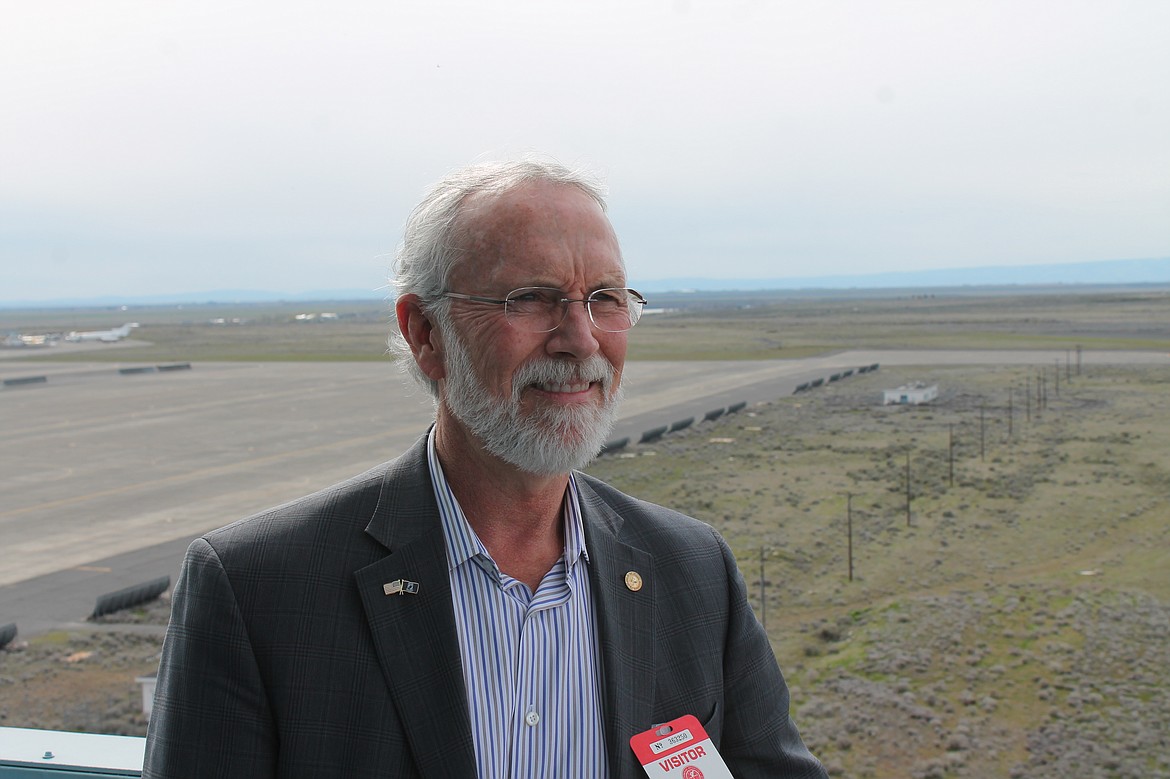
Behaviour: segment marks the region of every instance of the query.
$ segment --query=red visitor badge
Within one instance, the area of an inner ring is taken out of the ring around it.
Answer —
[[[670,722],[660,725],[632,737],[630,743],[640,764],[650,778],[667,777],[674,779],[733,779],[732,775],[698,720],[692,715],[685,715]]]

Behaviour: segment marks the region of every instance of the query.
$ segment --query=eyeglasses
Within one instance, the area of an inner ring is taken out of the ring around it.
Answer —
[[[442,292],[442,297],[503,306],[505,319],[512,326],[525,332],[544,333],[557,329],[567,316],[568,303],[583,303],[593,325],[603,332],[623,332],[632,328],[638,321],[647,302],[641,294],[629,288],[607,288],[596,290],[583,299],[567,298],[560,289],[546,287],[524,287],[512,291],[503,299],[499,299],[453,292]]]

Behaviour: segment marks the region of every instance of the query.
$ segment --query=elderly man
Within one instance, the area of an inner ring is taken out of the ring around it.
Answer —
[[[789,694],[766,637],[746,602],[744,585],[731,552],[716,532],[697,520],[632,498],[575,470],[595,456],[612,426],[619,400],[627,337],[646,301],[627,284],[622,255],[596,184],[556,164],[525,161],[465,168],[438,184],[411,216],[398,261],[395,346],[403,362],[436,398],[436,423],[406,455],[344,483],[209,534],[192,544],[174,595],[148,740],[144,775],[150,777],[636,777],[645,775],[630,745],[630,737],[683,715],[695,715],[735,777],[823,777],[789,717]]]

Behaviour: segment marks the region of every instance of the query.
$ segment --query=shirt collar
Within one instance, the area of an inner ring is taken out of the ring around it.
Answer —
[[[446,479],[435,449],[435,430],[432,426],[427,438],[427,456],[433,490],[438,506],[441,524],[444,534],[449,570],[453,570],[469,560],[481,556],[494,564],[488,551],[468,522]],[[570,572],[579,559],[589,562],[585,540],[579,495],[574,474],[570,471],[562,511],[565,539],[564,556]]]

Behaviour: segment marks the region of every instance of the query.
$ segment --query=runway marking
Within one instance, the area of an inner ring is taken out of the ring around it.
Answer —
[[[306,385],[281,391],[257,392],[235,397],[204,401],[191,402],[181,405],[155,409],[134,408],[114,413],[108,413],[97,419],[64,418],[27,427],[6,429],[0,439],[9,444],[19,442],[20,438],[63,432],[74,432],[79,424],[84,424],[88,430],[107,428],[115,429],[127,421],[141,422],[174,417],[182,413],[191,413],[247,404],[261,403],[269,406],[272,401],[293,398],[310,398],[320,395],[323,390],[343,395],[347,389],[358,384],[384,383],[384,377],[358,378],[351,381]]]
[[[384,440],[388,434],[386,430],[374,434],[347,439],[262,457],[239,461],[229,464],[210,467],[158,479],[123,486],[35,505],[0,513],[0,519],[13,517],[28,513],[74,505],[99,498],[123,494],[141,489],[198,480],[202,477],[230,472],[246,467],[254,467],[278,462],[312,453],[342,448],[355,444]]]

